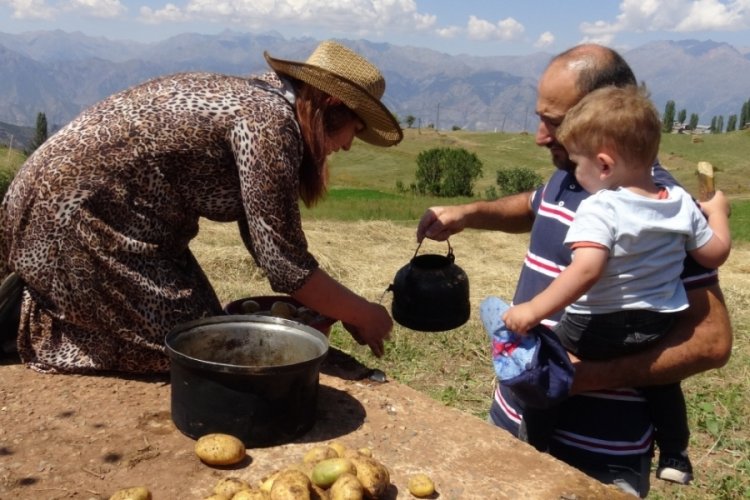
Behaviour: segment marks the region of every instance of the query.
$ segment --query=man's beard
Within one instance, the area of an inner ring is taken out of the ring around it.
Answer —
[[[554,142],[546,146],[549,150],[551,155],[553,164],[559,169],[569,172],[573,172],[575,169],[575,164],[570,159],[567,152],[561,144],[557,142]]]

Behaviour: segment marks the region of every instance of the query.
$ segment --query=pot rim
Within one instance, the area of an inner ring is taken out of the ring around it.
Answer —
[[[179,324],[170,331],[165,337],[165,347],[172,362],[179,361],[182,365],[213,372],[232,373],[256,373],[260,374],[270,372],[277,373],[285,371],[295,371],[313,364],[320,363],[329,351],[329,345],[328,338],[318,330],[298,322],[277,317],[245,315],[225,315],[221,316],[212,316]],[[176,348],[173,344],[183,333],[205,326],[210,326],[226,323],[244,324],[257,323],[273,329],[280,328],[308,334],[320,344],[321,351],[319,355],[308,360],[294,363],[269,366],[238,365],[202,359],[187,355]]]

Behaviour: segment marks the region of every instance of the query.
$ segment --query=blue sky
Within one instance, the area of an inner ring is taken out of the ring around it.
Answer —
[[[259,33],[274,30],[289,38],[295,37],[367,39],[373,41],[429,48],[452,54],[491,55],[521,55],[538,51],[557,52],[582,41],[595,41],[624,51],[652,40],[708,39],[730,43],[741,49],[750,49],[750,0],[505,0],[159,0],[0,0],[0,32],[11,33],[57,29],[82,32],[91,36],[151,42],[184,32],[211,34],[227,30]]]

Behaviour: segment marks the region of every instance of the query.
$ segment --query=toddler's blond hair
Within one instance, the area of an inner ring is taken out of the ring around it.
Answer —
[[[609,86],[592,91],[568,111],[557,132],[557,138],[568,152],[592,157],[600,152],[614,153],[634,167],[650,168],[656,160],[659,148],[661,135],[661,122],[659,116],[644,87],[632,86],[623,87]]]

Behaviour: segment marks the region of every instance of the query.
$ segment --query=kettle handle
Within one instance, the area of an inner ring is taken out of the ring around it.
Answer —
[[[448,245],[448,252],[447,257],[450,261],[452,263],[454,262],[455,258],[452,247],[450,243],[449,239],[445,240]],[[412,259],[416,257],[419,250],[422,244],[423,240],[419,242],[417,247],[412,258]]]

